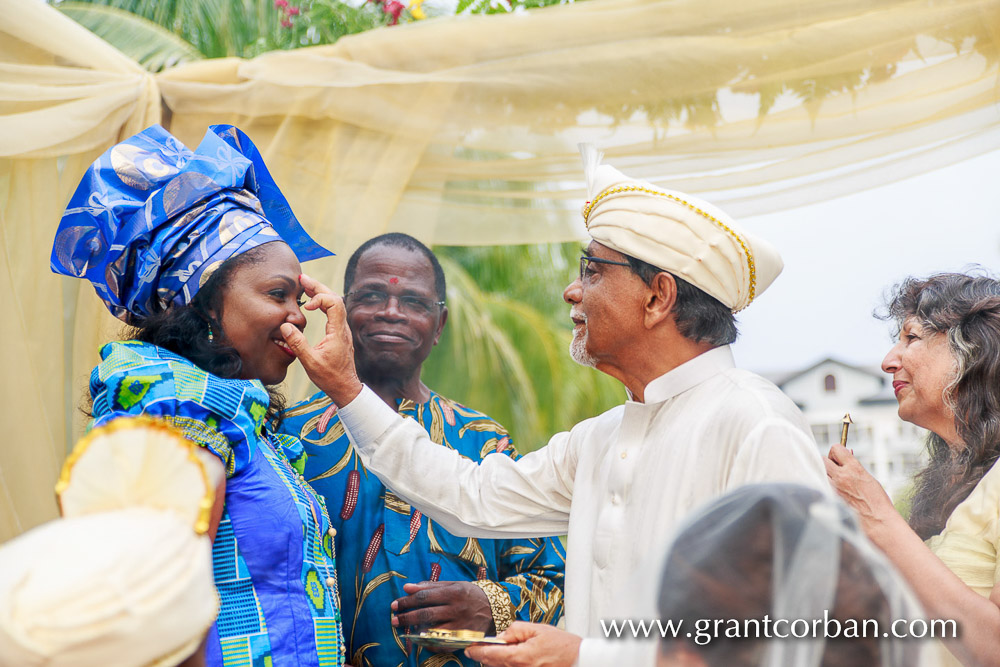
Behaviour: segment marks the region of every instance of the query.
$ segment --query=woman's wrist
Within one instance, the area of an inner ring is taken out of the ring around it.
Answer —
[[[908,533],[912,532],[907,522],[891,504],[887,501],[885,505],[881,506],[871,515],[862,519],[864,530],[870,540],[884,551],[888,552],[892,549],[902,547],[901,541],[905,542],[905,538]]]

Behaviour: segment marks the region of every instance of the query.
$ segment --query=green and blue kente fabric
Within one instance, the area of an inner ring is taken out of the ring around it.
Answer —
[[[226,466],[225,508],[213,545],[214,576],[221,600],[221,612],[209,635],[206,653],[209,666],[335,666],[344,664],[344,648],[336,580],[336,568],[329,519],[324,504],[303,479],[304,449],[296,437],[268,432],[264,425],[270,397],[260,382],[218,378],[198,368],[184,358],[153,345],[135,341],[109,343],[101,349],[102,362],[93,370],[90,383],[95,427],[121,415],[145,414],[167,420],[220,458]]]

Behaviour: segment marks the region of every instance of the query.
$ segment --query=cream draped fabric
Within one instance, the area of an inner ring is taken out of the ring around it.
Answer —
[[[160,100],[155,80],[139,66],[60,13],[37,1],[1,0],[0,5],[0,271],[0,336],[2,340],[0,398],[4,432],[0,440],[0,542],[56,516],[54,485],[60,466],[85,421],[80,408],[99,343],[114,333],[116,321],[104,310],[89,284],[56,276],[47,268],[54,235],[62,211],[88,165],[110,145],[160,120]]]
[[[105,313],[87,283],[54,276],[48,270],[49,247],[60,213],[87,164],[109,145],[160,119],[161,95],[170,131],[193,147],[210,123],[235,123],[252,137],[306,229],[340,255],[305,268],[317,277],[338,286],[344,260],[360,242],[382,231],[401,230],[436,244],[499,244],[572,240],[584,235],[579,213],[585,190],[576,142],[589,140],[606,152],[606,162],[639,179],[700,195],[737,217],[794,207],[897,180],[996,149],[1000,144],[997,75],[1000,0],[594,0],[522,13],[437,19],[350,36],[333,45],[267,54],[249,61],[225,59],[198,61],[152,76],[53,9],[35,0],[0,0],[0,244],[4,385],[1,403],[7,434],[0,447],[0,541],[54,515],[51,489],[60,459],[84,422],[78,408],[100,342],[113,336],[117,322]],[[307,381],[293,372],[288,393],[292,399],[305,395]]]

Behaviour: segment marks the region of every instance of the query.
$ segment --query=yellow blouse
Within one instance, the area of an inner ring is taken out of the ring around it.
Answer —
[[[966,499],[957,506],[948,519],[943,531],[927,541],[929,548],[964,582],[979,594],[988,597],[1000,578],[1000,567],[997,556],[1000,545],[1000,464],[995,464],[984,476]]]
[[[1000,580],[1000,564],[997,556],[1000,549],[1000,462],[997,463],[984,476],[966,499],[957,506],[948,519],[943,532],[927,540],[928,547],[965,583],[976,592],[985,597],[989,597],[993,588]],[[959,666],[959,662],[941,645],[941,667]]]

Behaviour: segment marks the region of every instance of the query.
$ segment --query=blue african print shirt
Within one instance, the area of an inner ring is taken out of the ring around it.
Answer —
[[[215,666],[281,666],[322,667],[343,665],[344,655],[332,534],[325,506],[301,475],[305,460],[302,444],[293,436],[271,433],[263,426],[270,398],[260,381],[228,380],[209,374],[182,357],[146,342],[112,342],[101,349],[102,362],[93,370],[90,383],[95,427],[121,415],[149,414],[174,424],[190,439],[212,451],[226,464],[225,508],[213,545],[213,569],[222,607],[206,643],[207,664]]]
[[[426,581],[470,581],[484,578],[500,583],[509,595],[518,620],[556,624],[561,616],[565,552],[557,539],[492,540],[456,537],[414,509],[366,471],[349,440],[330,399],[321,393],[285,411],[281,432],[300,437],[307,453],[306,478],[326,499],[336,533],[338,577],[340,581],[348,662],[356,667],[405,665],[435,667],[446,664],[476,665],[461,653],[435,654],[400,639],[403,630],[392,627],[390,620],[390,602],[405,595],[402,584]],[[420,422],[433,440],[479,462],[486,455],[518,456],[505,429],[487,416],[432,392],[430,401],[420,404],[404,399],[397,404],[399,413]]]

